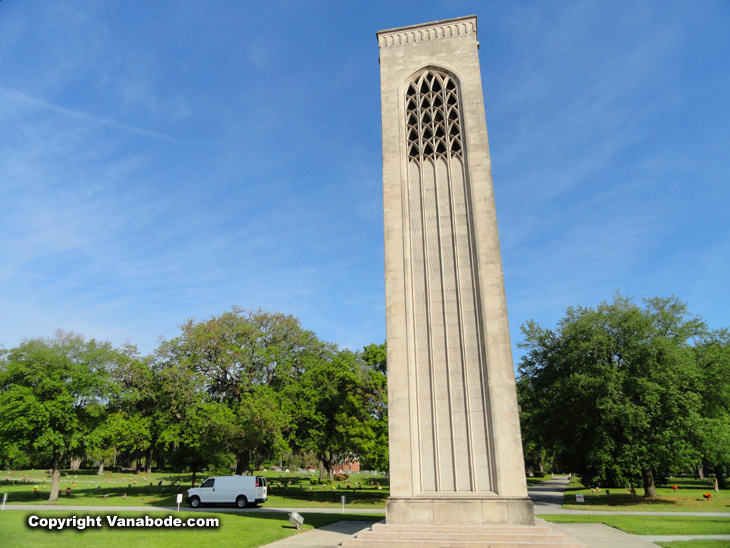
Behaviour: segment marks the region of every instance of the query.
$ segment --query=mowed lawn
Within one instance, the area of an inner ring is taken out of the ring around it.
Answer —
[[[187,474],[156,473],[148,474],[106,472],[104,476],[99,476],[90,471],[63,471],[60,489],[62,493],[59,500],[53,505],[134,506],[168,507],[175,506],[177,493],[185,494],[191,483],[191,476]],[[287,507],[300,508],[312,507],[323,508],[341,508],[341,495],[346,495],[346,508],[384,510],[389,491],[388,478],[361,473],[350,476],[347,480],[325,485],[313,484],[311,480],[317,476],[312,474],[290,474],[273,472],[257,473],[267,477],[269,499],[262,507],[275,508]],[[8,493],[8,503],[19,504],[47,504],[50,487],[50,477],[46,470],[7,471],[0,481],[0,495]],[[206,474],[200,474],[196,479],[197,484],[206,478]],[[68,487],[70,494],[65,494]]]
[[[730,519],[726,517],[701,517],[676,515],[678,516],[646,516],[624,515],[540,515],[541,518],[554,523],[602,523],[629,533],[637,535],[730,535]],[[724,541],[727,547],[729,541]]]
[[[644,499],[642,488],[636,488],[636,494],[632,494],[629,489],[622,487],[612,487],[595,490],[586,487],[576,482],[572,482],[564,495],[563,508],[591,510],[609,510],[618,511],[622,510],[639,511],[675,511],[730,512],[730,490],[722,490],[718,493],[714,492],[711,479],[698,480],[687,478],[676,478],[671,480],[668,485],[657,488],[658,499]],[[585,503],[576,502],[575,494],[584,494]],[[703,496],[706,492],[712,497],[706,500]],[[677,489],[673,489],[672,485],[676,485]]]
[[[80,512],[56,511],[28,512],[13,510],[0,513],[0,537],[4,546],[32,546],[36,548],[115,548],[121,546],[133,546],[137,548],[160,548],[186,545],[213,548],[234,546],[242,548],[254,548],[299,533],[287,520],[288,514],[284,512],[271,512],[251,514],[238,514],[207,512],[162,512],[152,510],[148,512],[124,512],[109,514],[125,518],[138,517],[164,518],[171,515],[182,519],[193,518],[216,518],[220,520],[218,527],[144,528],[120,528],[108,526],[104,512]],[[27,525],[30,515],[35,515],[43,518],[81,516],[102,516],[103,528],[88,528],[82,531],[66,528],[60,531],[51,531],[38,527],[33,529]],[[383,519],[381,516],[311,514],[303,513],[305,521],[300,533],[342,520],[364,520]]]

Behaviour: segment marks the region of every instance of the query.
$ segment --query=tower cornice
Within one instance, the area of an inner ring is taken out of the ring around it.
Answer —
[[[473,15],[456,18],[380,31],[376,33],[380,48],[398,47],[413,43],[461,36],[477,33],[477,17]]]

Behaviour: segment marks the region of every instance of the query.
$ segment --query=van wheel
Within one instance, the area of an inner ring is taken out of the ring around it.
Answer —
[[[190,500],[190,506],[193,508],[198,508],[201,504],[199,497],[195,496],[193,496]]]
[[[246,497],[242,495],[236,499],[236,504],[238,508],[244,508],[246,507],[248,502]]]

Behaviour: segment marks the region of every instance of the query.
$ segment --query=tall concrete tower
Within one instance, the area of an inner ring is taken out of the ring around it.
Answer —
[[[476,16],[460,18],[377,32],[380,50],[383,155],[387,345],[389,403],[391,496],[387,504],[387,524],[534,524],[533,507],[527,495],[510,340],[479,63]]]
[[[469,546],[512,547],[516,545],[579,547],[583,545],[555,531],[544,522],[536,527],[532,504],[527,495],[513,368],[479,64],[476,17],[472,16],[377,32],[380,49],[383,152],[387,345],[391,492],[386,508],[386,522],[342,542],[342,546],[444,547]]]

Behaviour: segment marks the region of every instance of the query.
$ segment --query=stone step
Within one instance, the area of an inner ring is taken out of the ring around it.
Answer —
[[[444,526],[392,525],[377,523],[367,530],[359,532],[356,537],[343,540],[342,547],[401,548],[470,548],[474,547],[489,548],[550,548],[554,547],[573,548],[585,548],[584,544],[552,528],[543,520],[536,526]]]
[[[368,530],[359,532],[356,538],[371,539],[397,539],[410,540],[416,538],[420,540],[437,540],[445,538],[456,541],[464,540],[487,541],[534,542],[549,536],[553,540],[557,540],[566,541],[567,537],[558,535],[540,534],[500,533],[493,532],[489,533],[479,532],[452,532],[447,534],[432,532],[389,532]]]
[[[375,548],[585,548],[584,544],[578,542],[554,541],[545,540],[541,541],[486,541],[482,540],[476,541],[455,541],[447,539],[435,540],[404,540],[368,539],[352,538],[343,540],[341,545],[345,548],[370,547]]]
[[[478,526],[456,525],[447,526],[445,525],[412,525],[388,524],[383,522],[373,523],[372,531],[414,532],[455,533],[489,533],[502,534],[506,533],[527,534],[553,534],[554,530],[549,525],[538,525],[534,526],[524,525],[494,525]]]

